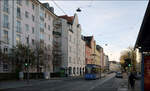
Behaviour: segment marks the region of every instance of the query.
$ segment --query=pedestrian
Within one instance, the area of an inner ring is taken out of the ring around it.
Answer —
[[[135,81],[136,78],[134,74],[132,73],[134,72],[131,72],[128,79],[130,84],[131,88],[134,89]]]

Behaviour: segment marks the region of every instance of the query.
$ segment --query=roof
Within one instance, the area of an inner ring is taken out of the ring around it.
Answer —
[[[102,48],[103,49],[100,45],[96,45],[96,48],[99,52]]]
[[[84,36],[84,40],[87,41],[91,41],[93,37],[94,36]]]
[[[58,17],[55,13],[51,11],[44,5],[43,6],[43,2],[42,4],[39,0],[31,0],[33,1],[37,2],[36,1],[49,11],[50,11],[51,14],[57,18]]]
[[[150,30],[149,32],[150,28],[149,24],[150,26],[150,20],[149,22],[150,18],[150,2],[149,2],[147,7],[143,21],[138,35],[135,45],[135,48],[141,47],[141,50],[145,52],[149,52],[150,50]]]
[[[84,41],[87,43],[85,44],[91,48],[91,42],[93,38],[93,36],[84,36]]]
[[[68,22],[72,24],[74,19],[74,16],[71,16],[63,15],[61,16],[57,16],[60,18],[66,19]]]

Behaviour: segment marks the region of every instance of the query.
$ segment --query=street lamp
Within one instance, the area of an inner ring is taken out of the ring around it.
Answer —
[[[79,8],[75,11],[80,12],[81,12],[81,9]]]

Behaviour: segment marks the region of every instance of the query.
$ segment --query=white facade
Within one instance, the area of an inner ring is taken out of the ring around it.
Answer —
[[[139,72],[141,72],[141,67],[142,55],[139,50],[140,49],[136,48],[136,62],[137,62],[136,66],[136,70]]]
[[[114,61],[109,61],[109,69],[112,71],[121,71],[121,66],[118,62]]]
[[[59,66],[55,66],[55,71],[59,71],[61,69],[59,68],[64,68],[66,73],[72,76],[80,75],[83,74],[85,66],[85,42],[82,40],[81,35],[81,28],[79,23],[78,22],[78,18],[76,13],[75,15],[71,17],[65,16],[64,16],[65,18],[60,17],[59,21],[61,24],[59,28],[58,30],[57,28],[57,31],[61,32],[61,36],[60,40],[62,41],[60,41],[61,49],[61,65]],[[69,24],[67,18],[72,19],[70,23]]]
[[[52,47],[53,37],[52,33],[53,29],[53,20],[57,17],[41,3],[37,0],[1,0],[0,3],[0,42],[1,40],[0,46],[3,50],[3,51],[7,52],[10,47],[11,49],[13,45],[14,46],[18,43],[20,42],[24,44],[28,44],[29,42],[30,47],[35,47],[35,42],[38,41],[43,41],[44,45],[50,48],[49,53],[50,58],[52,58]],[[50,60],[47,60],[48,64],[47,68],[45,70],[52,72],[52,59],[48,59]],[[2,63],[0,67],[3,65]],[[2,72],[1,70],[0,72]]]
[[[109,70],[109,60],[108,55],[104,55],[104,64],[105,70]]]

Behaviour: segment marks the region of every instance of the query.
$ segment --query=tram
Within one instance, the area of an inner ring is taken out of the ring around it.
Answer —
[[[93,80],[101,78],[101,66],[93,64],[87,64],[85,68],[85,76],[84,76],[86,80]]]

